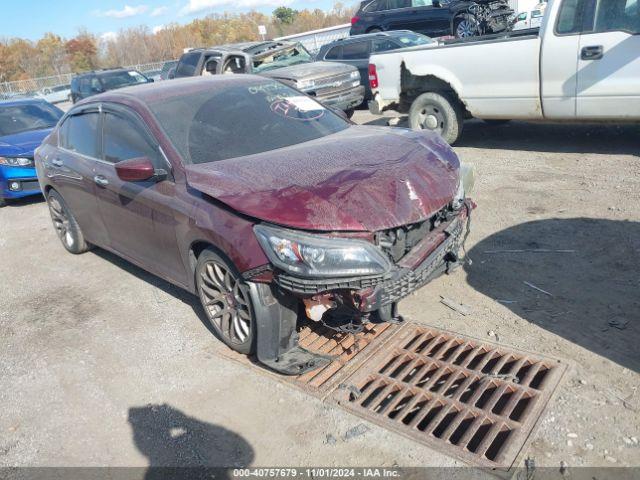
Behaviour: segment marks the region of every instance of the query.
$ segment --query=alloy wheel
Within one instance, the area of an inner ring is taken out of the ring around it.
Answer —
[[[215,261],[208,261],[201,271],[199,286],[203,305],[207,312],[210,319],[220,334],[224,336],[227,341],[234,344],[244,344],[250,336],[252,321],[248,295],[238,279],[232,274],[226,266]]]
[[[71,228],[69,216],[62,205],[57,198],[50,197],[48,202],[51,215],[56,232],[61,241],[69,248],[73,248],[75,241]]]
[[[466,38],[471,37],[476,35],[476,26],[475,22],[472,22],[468,19],[464,19],[457,24],[456,31],[456,36],[459,38]]]

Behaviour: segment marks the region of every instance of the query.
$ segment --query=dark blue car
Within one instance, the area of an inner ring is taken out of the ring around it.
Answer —
[[[56,107],[42,100],[36,99],[0,101],[0,207],[6,205],[6,200],[18,198],[41,193],[34,165],[34,151],[41,143],[62,116],[63,112]]]

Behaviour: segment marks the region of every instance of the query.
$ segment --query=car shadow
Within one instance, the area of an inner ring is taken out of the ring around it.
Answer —
[[[203,308],[197,296],[179,287],[174,285],[151,273],[106,250],[97,247],[90,251],[104,260],[110,262],[124,271],[157,288],[164,293],[173,297],[191,307],[198,318],[203,324],[213,335],[217,337],[217,335],[207,318]]]
[[[640,278],[640,223],[636,222],[581,218],[541,220],[520,224],[498,232],[482,240],[468,252],[474,264],[465,267],[469,284],[478,291],[502,304],[524,319],[633,371],[640,372]]]
[[[640,124],[612,124],[546,123],[513,121],[497,125],[492,125],[477,119],[465,121],[462,135],[453,147],[460,147],[559,153],[627,154],[640,157],[640,144],[637,140],[640,136]],[[387,126],[390,117],[379,116],[374,119],[364,123],[364,125]],[[406,115],[398,115],[397,127],[409,128]]]
[[[150,480],[169,478],[214,478],[218,479],[231,478],[229,469],[247,467],[254,460],[255,454],[251,445],[241,436],[221,426],[198,420],[167,404],[150,404],[145,406],[129,408],[128,421],[133,431],[133,438],[136,448],[148,459],[149,465],[144,478]]]
[[[16,199],[8,199],[7,202],[6,207],[12,207],[19,208],[24,206],[37,204],[45,202],[44,196],[40,195],[32,195]]]
[[[640,136],[640,124],[594,124],[558,123],[541,123],[514,121],[498,125],[491,125],[479,120],[471,120],[466,122],[460,139],[456,142],[455,147],[463,147],[558,153],[627,154],[640,157],[640,144],[637,140]]]

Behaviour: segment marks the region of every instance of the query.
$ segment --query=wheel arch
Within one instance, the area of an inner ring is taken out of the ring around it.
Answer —
[[[401,66],[401,112],[408,112],[411,105],[416,98],[423,93],[431,92],[443,94],[460,104],[464,111],[468,113],[466,105],[459,94],[460,88],[459,82],[455,77],[444,72],[437,73],[433,71],[425,72],[413,72],[407,68],[404,61]]]

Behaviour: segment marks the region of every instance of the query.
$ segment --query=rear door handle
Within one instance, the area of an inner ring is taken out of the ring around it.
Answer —
[[[58,159],[59,158],[55,158],[51,160],[51,164],[54,166],[58,167],[62,167],[63,165],[63,164],[62,160]]]
[[[584,47],[581,51],[581,60],[598,60],[602,58],[604,50],[603,51],[603,46],[588,46]]]
[[[109,182],[104,176],[100,175],[96,175],[93,180],[94,180],[95,183],[100,186],[106,186],[110,183]]]

